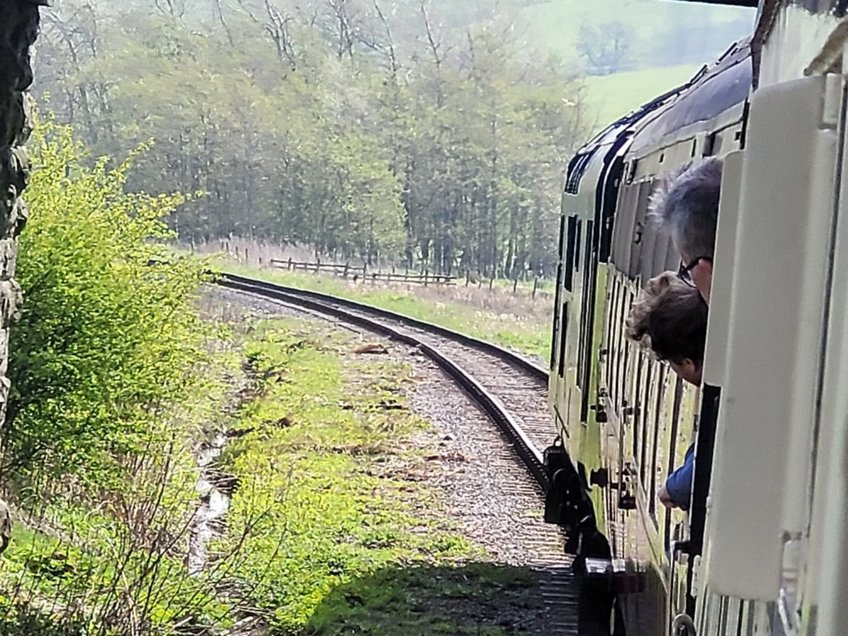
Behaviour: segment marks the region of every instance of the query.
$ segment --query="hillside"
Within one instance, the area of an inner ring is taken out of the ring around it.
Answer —
[[[577,0],[551,0],[534,2],[527,0],[521,11],[537,42],[558,53],[565,59],[579,60],[576,45],[581,26],[615,22],[625,24],[633,30],[629,64],[629,70],[665,66],[675,66],[685,63],[698,64],[711,60],[721,54],[730,43],[749,34],[753,24],[754,10],[684,2],[661,2],[654,0],[598,0],[588,3]]]
[[[595,116],[595,130],[599,130],[622,116],[649,101],[654,97],[686,82],[698,71],[701,65],[682,65],[623,72],[605,76],[589,77],[585,81],[586,93],[586,103]]]

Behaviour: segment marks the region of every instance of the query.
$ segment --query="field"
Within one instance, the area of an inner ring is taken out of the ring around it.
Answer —
[[[521,9],[520,25],[528,46],[536,47],[541,54],[553,52],[569,65],[582,69],[583,63],[577,49],[578,34],[582,26],[614,22],[625,24],[632,32],[628,54],[620,70],[610,75],[587,75],[585,82],[586,96],[595,131],[600,129],[652,98],[688,80],[704,64],[713,62],[736,40],[749,34],[753,20],[753,12],[745,9],[681,2],[652,2],[645,0],[600,0],[591,4],[574,0],[551,0],[531,3]]]
[[[521,17],[525,23],[525,28],[532,33],[532,41],[542,48],[557,53],[566,61],[576,60],[576,46],[577,36],[582,25],[613,21],[623,22],[633,29],[635,38],[632,48],[632,64],[636,69],[657,65],[657,61],[648,59],[650,53],[662,39],[669,39],[675,30],[682,31],[700,29],[707,25],[711,27],[700,45],[699,58],[708,61],[718,56],[734,40],[745,35],[745,20],[753,24],[754,11],[748,9],[682,2],[659,2],[648,0],[600,0],[590,3],[573,0],[551,0],[529,3],[521,11]],[[665,64],[674,63],[666,59]]]
[[[682,65],[678,66],[624,72],[605,76],[588,77],[585,81],[587,101],[590,110],[596,117],[595,129],[599,130],[660,94],[684,83],[692,77],[700,67],[696,65]]]

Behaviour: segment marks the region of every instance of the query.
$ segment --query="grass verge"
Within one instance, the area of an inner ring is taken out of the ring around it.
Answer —
[[[414,288],[378,286],[367,282],[349,280],[328,276],[281,270],[252,268],[227,262],[220,265],[227,271],[305,289],[318,291],[367,303],[405,315],[437,324],[473,337],[481,338],[544,361],[549,357],[552,301],[548,295],[534,299],[526,295],[513,296],[509,288],[479,289],[472,286]]]
[[[513,603],[527,603],[523,588],[536,583],[532,573],[479,563],[486,555],[459,535],[446,516],[435,513],[440,506],[436,492],[404,469],[410,459],[422,453],[409,438],[428,425],[406,408],[403,385],[411,381],[407,365],[388,356],[356,354],[357,337],[291,320],[264,320],[251,327],[244,348],[256,384],[256,398],[242,408],[235,440],[226,453],[226,469],[240,476],[240,485],[232,500],[229,522],[230,537],[244,536],[246,519],[260,519],[249,531],[239,574],[251,590],[252,602],[267,612],[275,634],[309,634],[327,636],[356,633],[377,635],[482,634],[490,636],[520,632],[500,625]]]

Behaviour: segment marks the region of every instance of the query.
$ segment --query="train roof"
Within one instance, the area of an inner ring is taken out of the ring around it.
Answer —
[[[630,151],[638,155],[649,149],[661,144],[665,140],[694,125],[712,120],[733,107],[744,103],[749,95],[753,77],[751,59],[750,39],[746,39],[734,44],[713,66],[702,69],[678,94],[671,104],[661,113],[636,132]]]
[[[746,100],[751,87],[752,73],[750,37],[733,44],[715,64],[701,68],[689,82],[662,94],[607,126],[578,151],[569,164],[565,189],[566,194],[576,194],[582,179],[593,160],[607,154],[599,152],[602,148],[618,150],[630,141],[628,150],[638,154],[657,145],[670,136],[692,125],[709,120]]]

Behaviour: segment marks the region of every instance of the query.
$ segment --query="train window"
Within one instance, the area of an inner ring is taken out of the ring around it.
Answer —
[[[594,149],[584,154],[579,154],[573,158],[569,166],[565,189],[565,193],[570,194],[578,194],[580,181],[592,159],[595,153]]]
[[[595,275],[596,271],[593,266],[593,239],[594,221],[587,221],[585,247],[583,258],[584,267],[581,310],[579,331],[577,381],[577,385],[583,390],[584,404],[588,408],[589,391],[587,391],[591,368],[591,354],[593,335],[590,324],[594,316],[595,296]],[[587,414],[583,412],[581,417],[585,421]]]
[[[558,376],[564,379],[564,375],[566,362],[565,355],[566,357],[567,330],[569,317],[568,312],[569,305],[567,301],[562,303],[562,309],[560,318],[559,353]]]
[[[655,270],[655,260],[658,252],[657,245],[658,243],[662,244],[663,237],[660,234],[657,227],[648,220],[646,215],[642,229],[640,259],[640,264],[639,271],[633,274],[640,275],[642,281],[646,281],[665,270]]]
[[[560,215],[558,246],[558,257],[561,262],[563,255],[563,250],[565,242],[566,217],[564,213]]]
[[[638,186],[638,190],[635,194],[635,208],[634,227],[631,238],[632,245],[629,256],[627,275],[632,278],[639,276],[643,271],[643,258],[648,257],[651,261],[648,265],[649,269],[653,259],[653,242],[650,238],[657,233],[647,218],[650,199],[654,186],[652,181],[641,181]]]
[[[550,350],[550,360],[549,369],[553,371],[556,361],[556,345],[558,336],[560,329],[560,315],[561,289],[563,270],[562,262],[559,262],[557,269],[556,286],[554,308],[554,317]]]
[[[621,384],[621,360],[623,356],[622,345],[622,333],[623,325],[621,321],[621,307],[624,302],[625,288],[621,279],[617,277],[617,300],[615,308],[615,312],[612,319],[612,330],[614,346],[613,375],[613,381],[612,390],[615,397],[615,403],[620,403],[622,396],[620,388]]]
[[[634,462],[640,461],[640,446],[642,430],[642,408],[640,390],[641,392],[644,366],[644,348],[638,347],[635,361],[636,371],[635,383],[631,394],[632,420],[632,446],[631,451]]]
[[[581,267],[581,257],[583,246],[583,221],[578,219],[577,234],[577,239],[575,253],[575,262],[574,264],[576,272],[579,272]]]
[[[656,392],[654,416],[654,434],[652,446],[653,450],[652,459],[650,463],[650,474],[647,486],[649,505],[649,511],[655,523],[657,523],[656,512],[657,497],[653,494],[658,492],[657,475],[663,464],[661,430],[664,429],[663,411],[666,395],[667,366],[655,362],[657,371]]]
[[[617,332],[619,359],[619,367],[617,371],[617,393],[619,400],[626,399],[626,392],[627,364],[630,347],[627,346],[624,337],[624,321],[627,308],[630,304],[630,293],[626,286],[626,283],[622,282],[622,290],[621,301],[619,307],[619,314],[616,328]]]
[[[566,256],[564,266],[564,288],[569,292],[573,290],[573,280],[575,253],[577,234],[577,215],[568,216],[567,224],[566,243]]]
[[[630,254],[633,247],[633,235],[636,218],[636,211],[638,204],[638,197],[640,186],[637,182],[623,187],[619,191],[618,206],[615,218],[611,259],[621,270],[626,272],[630,262]]]
[[[676,467],[675,461],[680,426],[680,413],[682,405],[683,395],[683,380],[676,375],[671,378],[674,383],[674,391],[672,407],[670,415],[667,421],[670,422],[670,430],[668,440],[668,451],[665,469],[658,477],[664,481],[667,477]],[[666,544],[669,545],[671,528],[671,515],[666,515],[666,526],[665,530]]]
[[[640,483],[647,490],[648,485],[647,470],[651,463],[651,455],[649,445],[649,441],[652,437],[651,432],[653,421],[652,417],[653,405],[652,399],[653,387],[652,381],[653,377],[654,365],[652,360],[647,360],[646,363],[647,368],[645,376],[645,381],[641,387],[642,394],[641,399],[642,423],[643,421],[639,462]]]
[[[606,383],[608,390],[612,392],[610,397],[613,401],[616,399],[615,392],[615,372],[617,357],[616,334],[618,315],[617,308],[620,296],[619,289],[619,280],[617,276],[611,274],[612,278],[608,287],[608,292],[610,296],[608,307],[606,330],[606,347],[607,351],[606,364]]]

